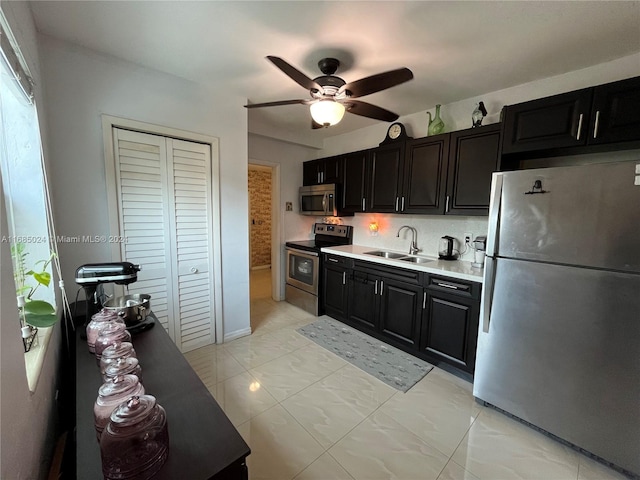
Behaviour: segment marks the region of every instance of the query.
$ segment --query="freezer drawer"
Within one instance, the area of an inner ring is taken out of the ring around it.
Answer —
[[[499,228],[494,251],[488,251],[486,255],[595,267],[615,270],[640,272],[640,185],[636,185],[636,176],[640,171],[640,160],[636,161],[572,167],[551,168],[502,173],[502,188],[500,201],[493,204],[491,208],[500,207]]]
[[[483,302],[490,302],[488,325],[488,333],[481,327],[479,333],[474,388],[475,396],[572,443],[625,469],[640,475],[640,275],[505,259],[497,259],[496,263],[493,298],[483,298]]]

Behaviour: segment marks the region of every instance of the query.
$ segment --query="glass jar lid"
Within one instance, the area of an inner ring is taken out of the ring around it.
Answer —
[[[110,363],[105,369],[105,375],[108,377],[115,377],[121,375],[131,374],[135,374],[134,371],[138,367],[139,363],[138,359],[134,357],[129,357],[125,358],[119,358],[115,361]],[[104,352],[103,355],[104,358]]]
[[[152,414],[156,405],[156,400],[154,396],[150,395],[131,396],[128,400],[118,405],[111,414],[110,421],[117,427],[128,427],[142,422]]]
[[[143,386],[139,382],[138,376],[127,374],[112,377],[105,381],[98,391],[98,397],[95,404],[101,405],[105,405],[123,401],[127,397],[140,393],[140,388],[144,394]]]
[[[109,346],[103,350],[102,355],[102,359],[115,359],[123,357],[136,357],[136,353],[131,342],[126,342],[116,341],[115,343]]]
[[[108,310],[103,308],[102,310],[91,316],[91,320],[98,322],[105,321],[111,321],[119,318],[119,317],[115,311]]]

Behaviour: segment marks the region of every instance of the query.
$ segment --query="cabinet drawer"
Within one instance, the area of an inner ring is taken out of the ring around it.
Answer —
[[[430,276],[427,285],[429,289],[466,297],[479,299],[481,286],[479,283],[466,281],[447,277]]]
[[[417,285],[422,285],[423,281],[423,272],[399,268],[358,260],[354,260],[353,266],[363,272],[381,276]]]
[[[329,254],[324,253],[324,262],[327,264],[344,267],[345,268],[351,268],[353,264],[353,260],[351,258],[339,255]]]

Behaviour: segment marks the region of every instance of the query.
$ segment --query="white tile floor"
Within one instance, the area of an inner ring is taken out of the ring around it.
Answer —
[[[426,479],[451,480],[501,479],[584,480],[621,479],[625,477],[527,427],[475,402],[470,384],[436,367],[407,393],[397,391],[306,339],[294,330],[316,319],[305,312],[284,302],[275,302],[270,299],[269,269],[252,273],[251,323],[254,334],[223,345],[205,347],[186,354],[187,358],[252,450],[248,463],[250,479],[288,480],[393,479],[409,480]]]

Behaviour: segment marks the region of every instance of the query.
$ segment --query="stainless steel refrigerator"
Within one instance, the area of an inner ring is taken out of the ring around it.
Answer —
[[[473,393],[475,397],[526,421],[635,475],[640,475],[640,165],[638,161],[496,173],[493,177],[483,292]]]

